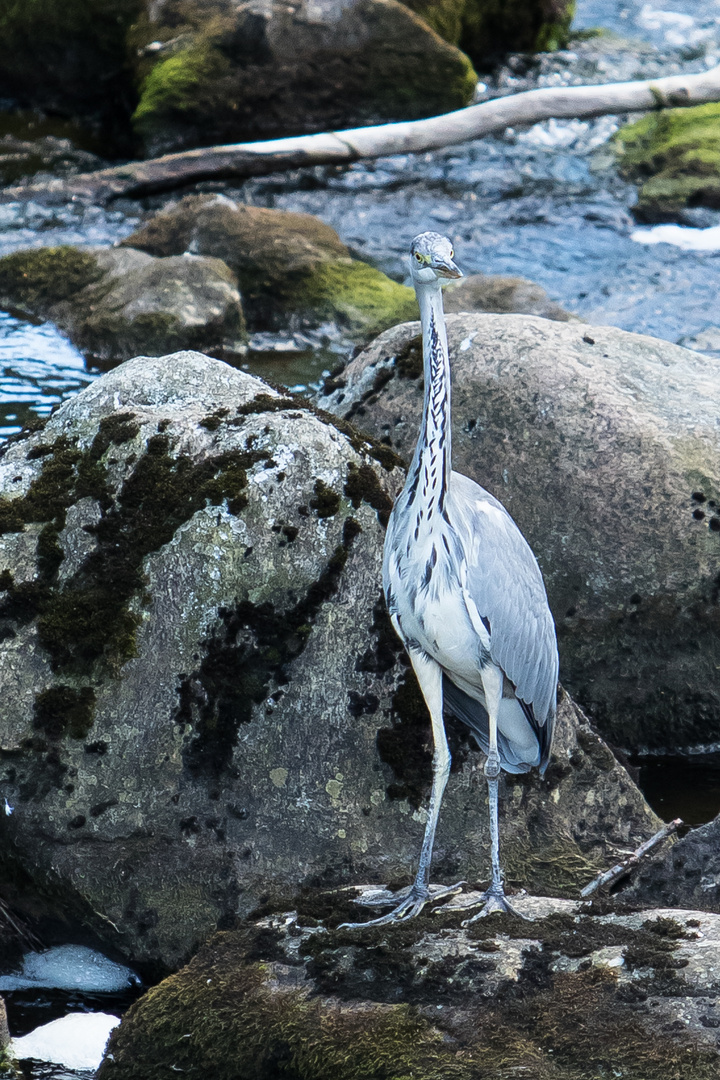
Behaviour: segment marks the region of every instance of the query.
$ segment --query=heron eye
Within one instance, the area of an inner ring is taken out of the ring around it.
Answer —
[[[453,258],[454,258],[454,249],[451,249],[450,253],[450,257]]]
[[[415,253],[415,258],[418,262],[422,262],[422,255],[418,252]]]

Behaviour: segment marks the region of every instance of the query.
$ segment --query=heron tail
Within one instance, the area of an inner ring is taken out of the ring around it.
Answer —
[[[508,712],[507,717],[500,716],[498,728],[498,749],[503,770],[512,774],[526,773],[532,768],[542,764],[544,748],[542,740],[538,739],[538,726],[534,720],[531,708],[516,698],[503,698],[503,704]],[[472,732],[482,751],[487,754],[489,750],[489,721],[487,712],[482,703],[473,698],[455,684],[447,675],[443,673],[443,698],[448,711],[466,725]],[[510,732],[514,729],[526,738],[513,738]]]

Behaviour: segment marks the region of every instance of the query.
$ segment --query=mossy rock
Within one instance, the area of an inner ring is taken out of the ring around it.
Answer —
[[[447,312],[483,312],[531,314],[563,322],[577,319],[549,297],[545,289],[536,283],[523,278],[497,275],[472,274],[454,282],[449,282],[444,288],[444,307]]]
[[[158,1080],[166,1075],[169,1062],[184,1073],[205,1070],[219,1080],[430,1080],[591,1080],[621,1072],[627,1080],[715,1080],[720,1064],[713,1020],[720,916],[691,912],[595,913],[576,904],[530,899],[531,922],[497,915],[463,930],[461,911],[428,913],[400,926],[349,930],[331,928],[353,907],[340,895],[315,890],[300,895],[296,909],[212,937],[193,960],[134,1004],[112,1034],[97,1080]],[[313,900],[326,917],[312,918]]]
[[[460,43],[462,31],[463,17],[467,4],[467,0],[401,0],[405,5],[422,17],[431,28],[445,40],[456,46]]]
[[[686,208],[701,207],[720,208],[720,103],[711,103],[694,107],[664,110],[646,115],[639,120],[620,129],[612,138],[618,151],[621,172],[627,177],[640,183],[638,202],[633,212],[638,220],[649,223],[679,220]]]
[[[478,66],[484,70],[509,52],[536,52],[553,51],[564,47],[567,43],[570,27],[575,10],[575,0],[466,0],[460,46]]]
[[[0,298],[5,305],[57,323],[94,364],[107,367],[137,355],[164,355],[169,351],[193,346],[233,353],[245,340],[244,316],[234,274],[221,260],[201,257],[157,258],[129,249],[101,249],[81,250],[69,247],[23,250],[0,259]]]
[[[238,204],[223,196],[189,196],[156,216],[123,242],[129,246],[160,256],[178,255],[187,251],[222,259],[237,274],[248,323],[252,329],[279,329],[297,326],[315,326],[331,320],[352,335],[367,338],[385,328],[416,316],[417,309],[413,291],[365,263],[353,259],[332,228],[310,215]]]
[[[612,743],[628,749],[685,747],[720,740],[720,696],[716,675],[720,662],[720,615],[717,574],[720,551],[720,444],[715,403],[720,397],[720,380],[715,360],[663,341],[610,328],[517,315],[457,313],[447,317],[453,376],[453,465],[501,499],[529,541],[542,568],[557,629],[563,682]],[[423,403],[421,344],[416,323],[386,332],[332,381],[318,399],[323,407],[386,441],[409,462],[415,447]]]
[[[71,299],[88,286],[97,283],[103,275],[95,257],[89,252],[67,246],[39,248],[16,252],[0,259],[0,298],[5,305],[20,309],[33,316],[44,317],[54,305]]]
[[[144,30],[148,42],[171,29],[179,46],[162,51],[141,80],[140,98],[134,117],[135,129],[150,154],[184,146],[249,141],[392,120],[411,119],[461,108],[470,102],[478,79],[467,56],[436,34],[424,21],[396,0],[355,0],[314,8],[312,16],[302,7],[294,10],[276,0],[260,15],[240,5],[234,12],[214,10],[198,19],[198,5],[164,5]]]
[[[402,0],[406,5],[416,12],[439,34],[448,41],[464,50],[478,67],[485,68],[510,52],[541,52],[558,50],[566,45],[575,8],[575,0],[472,0]]]

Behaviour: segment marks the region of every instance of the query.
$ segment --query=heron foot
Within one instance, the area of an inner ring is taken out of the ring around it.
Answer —
[[[365,922],[341,924],[337,929],[357,929],[395,924],[406,922],[418,915],[428,903],[435,902],[457,894],[467,882],[461,881],[454,885],[430,892],[428,887],[415,884],[410,888],[407,894],[393,910],[385,915]]]
[[[526,921],[533,921],[530,917],[523,914],[511,904],[505,895],[502,886],[492,885],[483,896],[485,902],[483,907],[477,914],[461,923],[463,928],[497,911],[503,913],[510,914]]]

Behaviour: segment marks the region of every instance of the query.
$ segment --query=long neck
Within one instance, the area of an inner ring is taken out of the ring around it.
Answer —
[[[448,348],[440,282],[436,281],[426,284],[415,283],[421,318],[424,370],[424,407],[420,434],[406,484],[411,504],[417,497],[424,511],[419,521],[430,522],[436,512],[442,513],[451,471],[451,435],[450,418],[451,396]]]

